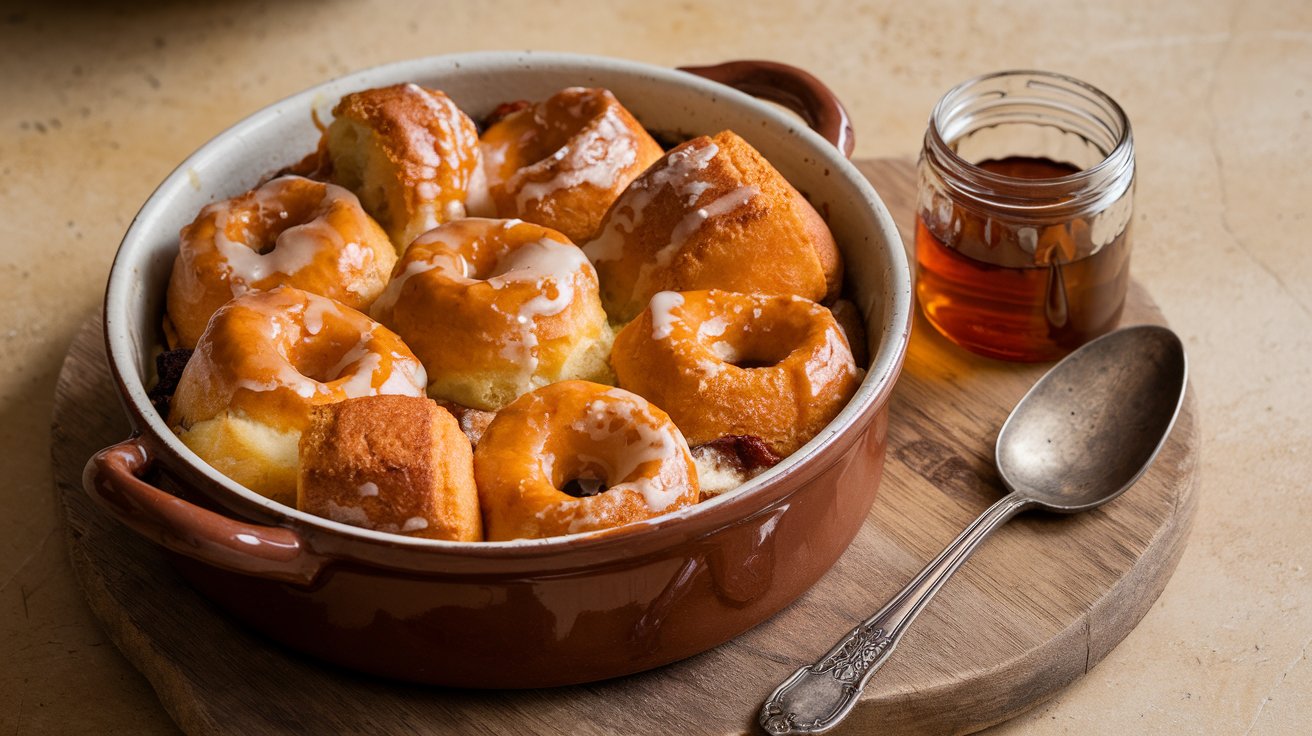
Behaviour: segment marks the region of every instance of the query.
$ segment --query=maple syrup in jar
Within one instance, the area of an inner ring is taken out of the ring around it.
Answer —
[[[1000,72],[972,79],[948,92],[933,110],[919,164],[915,249],[917,265],[916,294],[924,315],[941,334],[969,350],[989,357],[1019,361],[1054,361],[1088,341],[1115,328],[1121,315],[1129,279],[1130,231],[1134,182],[1133,142],[1129,122],[1117,103],[1092,86],[1051,72]]]

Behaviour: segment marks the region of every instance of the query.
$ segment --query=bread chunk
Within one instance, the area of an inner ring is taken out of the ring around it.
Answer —
[[[363,528],[433,539],[481,542],[483,534],[469,440],[451,414],[426,397],[371,396],[313,408],[309,428],[301,435],[297,506],[302,511]]]

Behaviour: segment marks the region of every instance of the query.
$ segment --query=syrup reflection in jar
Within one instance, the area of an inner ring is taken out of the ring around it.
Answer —
[[[1134,182],[1133,142],[1129,122],[1118,104],[1096,88],[1069,77],[1044,72],[1014,71],[980,76],[950,90],[933,110],[920,161],[916,226],[917,298],[926,317],[939,332],[966,349],[994,358],[1022,361],[1052,361],[1118,325],[1129,280],[1130,230]]]

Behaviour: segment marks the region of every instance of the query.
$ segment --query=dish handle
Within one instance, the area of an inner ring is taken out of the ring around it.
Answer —
[[[88,461],[83,474],[83,485],[89,496],[119,521],[141,535],[179,554],[222,569],[267,579],[304,585],[311,584],[327,560],[310,550],[304,540],[292,529],[252,524],[230,518],[193,504],[144,481],[141,477],[154,462],[145,444],[136,436],[99,451]]]
[[[819,79],[800,68],[777,62],[761,60],[740,60],[707,66],[682,66],[680,70],[726,85],[750,95],[782,105],[800,116],[814,130],[850,158],[856,144],[849,115],[835,94]]]

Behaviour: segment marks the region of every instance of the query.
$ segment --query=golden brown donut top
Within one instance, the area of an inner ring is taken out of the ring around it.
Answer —
[[[187,365],[173,397],[169,424],[184,427],[231,412],[285,431],[304,429],[311,406],[376,394],[423,396],[427,378],[422,366],[398,336],[361,313],[332,300],[287,286],[264,292],[252,292],[231,301],[216,312]]]
[[[405,83],[346,94],[332,112],[336,119],[329,129],[329,150],[334,161],[334,178],[348,175],[341,165],[343,157],[366,156],[371,152],[342,150],[346,139],[337,139],[334,129],[348,120],[370,131],[389,171],[382,172],[383,162],[366,162],[359,165],[364,171],[350,171],[349,176],[364,175],[361,181],[339,181],[347,187],[380,188],[383,178],[391,185],[383,195],[388,201],[378,202],[362,194],[366,204],[403,251],[410,239],[440,223],[465,216],[467,198],[485,196],[477,130],[472,120],[443,92],[411,83]],[[354,140],[356,146],[369,146],[371,141]]]
[[[752,435],[762,438],[775,454],[786,457],[820,431],[850,399],[862,379],[844,336],[832,314],[824,306],[796,296],[751,295],[713,290],[686,292],[660,292],[652,298],[649,306],[617,335],[611,358],[620,386],[641,395],[667,411],[692,445],[707,443],[727,435]]]
[[[207,205],[180,233],[180,247],[168,288],[168,317],[174,331],[174,347],[194,347],[214,311],[227,301],[246,292],[288,285],[326,296],[358,309],[367,309],[384,286],[397,255],[386,234],[363,209],[355,195],[342,187],[295,176],[280,176],[240,196]]]
[[[605,319],[598,300],[596,273],[582,252],[559,232],[521,221],[468,218],[448,223],[417,238],[395,267],[393,279],[374,306],[373,315],[402,335],[429,368],[430,381],[453,372],[491,371],[523,373],[525,381],[539,370],[544,348],[550,341],[605,327]],[[468,397],[450,396],[451,400],[468,401]]]
[[[572,87],[508,116],[486,129],[481,139],[489,194],[501,217],[517,217],[561,231],[577,243],[591,237],[608,207],[630,182],[663,154],[659,145],[607,89]]]
[[[543,537],[609,528],[649,518],[695,503],[699,496],[696,474],[686,441],[663,411],[631,392],[586,381],[563,381],[527,393],[497,413],[475,451],[475,470],[488,540]],[[600,481],[607,489],[593,495],[573,496],[560,490],[579,478]]]

